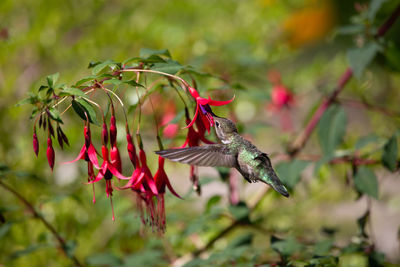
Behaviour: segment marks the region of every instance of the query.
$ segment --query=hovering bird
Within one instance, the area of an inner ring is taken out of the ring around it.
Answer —
[[[260,152],[252,143],[240,136],[234,123],[230,120],[225,118],[214,116],[216,133],[222,144],[217,144],[175,149],[170,149],[154,152],[157,154],[173,161],[199,166],[219,166],[235,168],[239,171],[246,180],[251,183],[260,181],[269,185],[275,190],[284,196],[289,198],[289,193],[274,171],[270,160],[266,153]]]

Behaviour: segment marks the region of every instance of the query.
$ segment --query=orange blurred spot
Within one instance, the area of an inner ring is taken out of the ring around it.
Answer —
[[[335,24],[335,12],[333,4],[329,1],[315,1],[309,0],[310,4],[303,8],[292,13],[286,20],[283,25],[284,30],[287,34],[288,42],[292,47],[298,47],[316,42],[326,36],[333,28]]]

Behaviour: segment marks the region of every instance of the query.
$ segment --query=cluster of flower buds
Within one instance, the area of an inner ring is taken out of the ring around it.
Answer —
[[[64,148],[64,143],[70,145],[67,137],[61,128],[60,123],[57,119],[53,118],[53,117],[48,109],[47,109],[38,116],[38,120],[36,120],[33,129],[33,148],[34,152],[38,157],[39,151],[39,140],[37,135],[36,126],[38,124],[39,129],[43,129],[46,133],[47,130],[47,145],[46,154],[49,166],[53,170],[55,162],[55,154],[52,141],[52,138],[55,138],[55,134],[53,126],[53,120],[57,125],[57,139],[59,144],[62,149]]]

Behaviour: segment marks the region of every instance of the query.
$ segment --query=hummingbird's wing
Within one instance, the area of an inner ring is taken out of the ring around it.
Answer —
[[[155,153],[165,158],[178,162],[199,166],[212,166],[237,167],[237,160],[235,155],[231,155],[229,150],[226,146],[218,144],[213,145],[209,145],[193,147],[174,149],[169,149],[160,151],[156,151]]]

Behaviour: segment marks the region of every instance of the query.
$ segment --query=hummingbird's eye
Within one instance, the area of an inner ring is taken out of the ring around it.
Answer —
[[[219,122],[215,122],[215,124],[218,128],[220,126]]]

